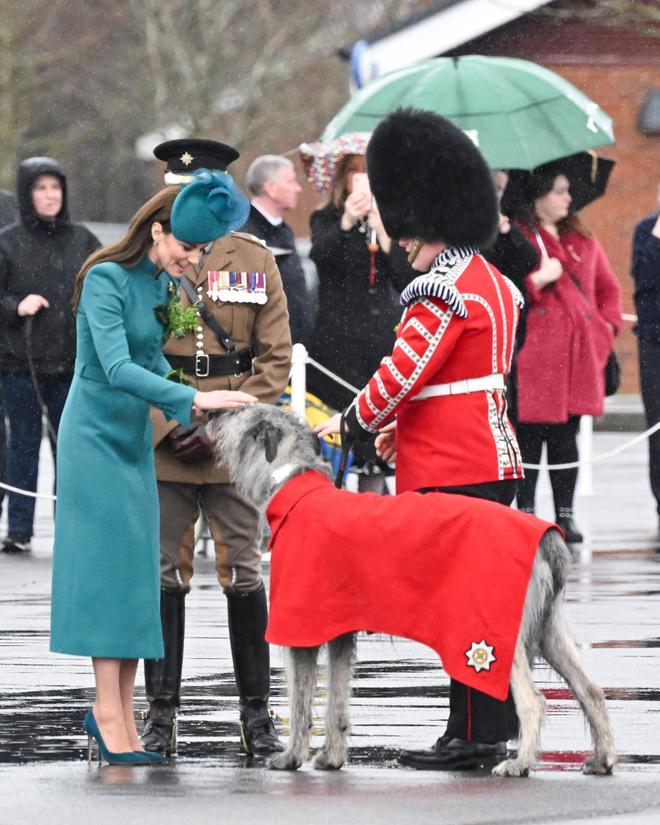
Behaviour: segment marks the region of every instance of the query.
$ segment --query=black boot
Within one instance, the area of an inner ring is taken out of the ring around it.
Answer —
[[[284,750],[284,746],[277,737],[273,722],[269,714],[268,703],[270,688],[270,666],[269,647],[265,639],[267,620],[267,602],[264,587],[255,592],[227,594],[229,635],[239,698],[241,733],[242,744],[248,754],[265,755]]]
[[[583,535],[578,528],[574,519],[574,512],[572,507],[559,507],[556,516],[556,524],[561,528],[564,533],[566,542],[569,544],[581,543],[584,539]]]
[[[161,617],[165,656],[162,660],[144,660],[146,696],[149,706],[141,741],[146,750],[153,751],[171,756],[177,755],[177,735],[176,714],[180,704],[180,688],[183,658],[185,618],[185,592],[161,590]]]

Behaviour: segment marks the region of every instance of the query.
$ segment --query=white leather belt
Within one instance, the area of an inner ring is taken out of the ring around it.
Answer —
[[[434,384],[425,386],[417,395],[412,398],[413,401],[423,400],[431,397],[451,395],[468,394],[475,391],[496,390],[501,390],[505,388],[504,374],[492,374],[486,376],[465,379],[443,384]]]

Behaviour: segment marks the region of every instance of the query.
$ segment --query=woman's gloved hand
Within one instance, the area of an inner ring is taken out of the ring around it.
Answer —
[[[195,422],[191,427],[185,428],[179,425],[169,434],[168,438],[176,458],[186,463],[190,463],[207,459],[213,456],[213,445],[207,433],[204,422]]]

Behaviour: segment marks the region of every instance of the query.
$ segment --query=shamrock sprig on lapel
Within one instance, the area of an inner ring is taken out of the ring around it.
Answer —
[[[194,332],[198,322],[198,314],[196,309],[191,306],[183,307],[177,293],[177,289],[171,282],[168,286],[168,302],[155,307],[154,311],[158,320],[164,327],[164,341],[168,340],[170,337],[183,338],[187,332]]]

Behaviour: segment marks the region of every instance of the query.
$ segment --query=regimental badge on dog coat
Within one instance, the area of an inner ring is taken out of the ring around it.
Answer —
[[[472,642],[470,649],[465,652],[467,659],[467,666],[472,667],[479,673],[482,669],[490,670],[491,663],[495,662],[496,658],[493,653],[494,649],[493,646],[487,644],[485,640],[481,640],[481,642]]]

